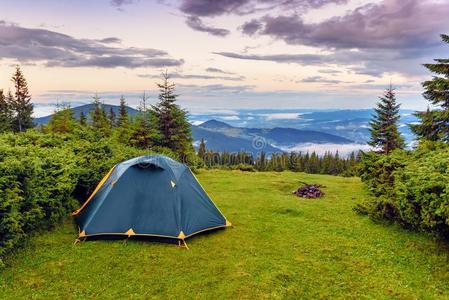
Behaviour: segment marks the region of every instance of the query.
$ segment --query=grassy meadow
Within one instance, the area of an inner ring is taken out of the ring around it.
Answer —
[[[404,299],[434,299],[449,298],[449,274],[448,251],[428,236],[406,231],[396,226],[377,224],[353,212],[352,207],[367,196],[359,179],[288,172],[266,172],[256,173],[212,170],[200,172],[197,177],[224,214],[233,223],[234,227],[197,236],[187,240],[189,250],[171,244],[142,241],[88,241],[73,246],[77,231],[70,220],[53,230],[33,237],[26,248],[9,257],[6,268],[0,271],[0,299],[46,299],[53,298],[68,299],[91,298],[166,298],[225,299],[287,298]],[[301,182],[325,184],[326,197],[320,199],[301,199],[293,196],[292,192]]]

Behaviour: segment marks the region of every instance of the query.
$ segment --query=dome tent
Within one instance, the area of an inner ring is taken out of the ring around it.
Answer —
[[[165,156],[157,155],[147,155],[128,160],[120,163],[113,167],[101,181],[91,195],[80,208],[73,213],[79,228],[79,238],[98,236],[140,236],[159,237],[176,239],[181,241],[197,233],[231,225],[206,193],[188,167]]]

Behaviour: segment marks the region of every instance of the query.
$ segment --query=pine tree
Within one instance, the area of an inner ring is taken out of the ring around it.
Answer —
[[[408,124],[413,133],[419,137],[419,138],[424,139],[431,141],[438,141],[443,139],[443,131],[441,130],[440,111],[433,111],[428,107],[426,111],[420,111],[413,113],[419,120],[420,118],[420,123],[416,124]]]
[[[110,124],[111,128],[115,127],[116,125],[116,115],[114,111],[112,106],[111,105],[109,112],[108,117]]]
[[[206,147],[205,142],[203,137],[200,142],[200,144],[198,150],[198,157],[199,157],[204,160],[204,158],[206,151]]]
[[[80,112],[79,122],[81,126],[86,126],[87,124],[87,119],[83,111]]]
[[[22,132],[29,128],[34,127],[32,116],[33,110],[33,105],[31,102],[31,97],[28,90],[27,82],[18,64],[14,73],[11,79],[14,85],[14,96],[10,100],[9,104],[13,113],[12,122],[13,130],[17,132]]]
[[[125,98],[122,96],[121,95],[120,102],[119,115],[118,122],[118,126],[121,127],[128,125],[129,120],[128,117],[128,113],[126,105]]]
[[[178,154],[181,160],[185,160],[188,154],[193,152],[191,130],[190,125],[187,120],[187,112],[179,107],[176,103],[177,97],[175,93],[175,85],[169,81],[169,77],[167,72],[163,74],[162,83],[157,84],[160,93],[158,97],[159,101],[156,105],[152,106],[154,112],[157,120],[157,126],[161,135],[160,145],[171,149]]]
[[[58,104],[55,112],[52,116],[46,128],[47,131],[55,133],[69,133],[73,132],[76,123],[75,119],[73,115],[73,111],[69,104],[64,104],[60,105]]]
[[[149,149],[154,146],[158,144],[160,139],[160,135],[155,125],[157,123],[156,116],[154,111],[148,109],[147,102],[149,98],[144,91],[141,101],[139,105],[139,112],[135,118],[130,130],[129,136],[130,144],[136,147],[144,149]]]
[[[12,117],[11,113],[11,109],[5,96],[2,89],[1,91],[0,89],[0,133],[9,131],[12,129],[11,126]]]
[[[375,113],[370,122],[371,130],[370,128],[371,135],[371,139],[368,144],[376,148],[380,148],[381,152],[387,155],[395,149],[402,148],[404,147],[404,141],[398,130],[397,123],[400,117],[399,113],[400,105],[396,103],[396,98],[394,90],[391,86],[385,90],[384,95],[380,99],[375,110],[374,108]]]
[[[98,94],[94,94],[93,101],[94,109],[91,113],[92,126],[96,131],[101,133],[104,136],[109,136],[111,132],[110,128],[110,124],[99,97]]]
[[[424,66],[433,73],[437,75],[431,80],[426,81],[422,84],[425,91],[424,91],[423,96],[432,104],[439,107],[439,109],[433,111],[427,110],[427,112],[417,112],[415,115],[421,120],[420,124],[411,126],[412,131],[419,137],[417,138],[427,139],[436,141],[440,140],[449,143],[449,58],[446,59],[435,59],[435,64],[425,64]],[[443,42],[448,43],[449,45],[449,35],[445,35],[441,35]]]

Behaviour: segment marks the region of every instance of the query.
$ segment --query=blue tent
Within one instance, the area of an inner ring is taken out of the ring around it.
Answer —
[[[79,228],[79,238],[98,236],[141,236],[170,238],[182,241],[191,236],[201,232],[231,225],[206,193],[188,167],[165,156],[157,155],[147,155],[125,161],[114,166],[98,185],[92,194],[80,208],[73,213]]]

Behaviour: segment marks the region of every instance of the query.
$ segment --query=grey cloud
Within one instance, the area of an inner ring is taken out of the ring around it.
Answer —
[[[334,75],[342,73],[342,71],[333,69],[322,69],[318,70],[319,73],[330,74]]]
[[[169,74],[170,78],[189,79],[197,79],[214,80],[212,79],[219,80],[238,81],[242,81],[246,78],[242,76],[235,77],[231,76],[216,76],[197,74],[184,74],[176,72]],[[138,76],[142,78],[160,78],[160,75],[144,74],[139,74]]]
[[[211,35],[223,37],[229,35],[230,31],[226,29],[213,27],[205,25],[199,17],[195,16],[189,16],[186,20],[186,24],[191,28],[197,31],[204,32],[211,34]]]
[[[262,22],[256,19],[253,19],[243,24],[240,29],[241,29],[242,32],[247,35],[253,35],[261,29],[263,25]]]
[[[251,85],[244,85],[232,86],[220,84],[201,85],[187,84],[189,85],[179,84],[178,86],[182,92],[188,92],[192,94],[202,94],[219,93],[219,94],[224,92],[236,94],[251,91],[255,88]]]
[[[305,23],[299,15],[266,16],[257,21],[263,23],[257,33],[284,40],[288,44],[319,46],[343,49],[357,48],[362,49],[410,49],[432,47],[439,43],[438,33],[446,32],[449,28],[447,17],[449,13],[449,2],[445,1],[438,2],[430,0],[385,0],[377,4],[369,4],[358,8],[343,16],[334,17],[319,23]]]
[[[227,72],[221,69],[212,67],[210,67],[205,70],[207,72],[216,73],[227,74],[231,75],[235,73],[229,72]]]
[[[38,62],[42,62],[48,66],[77,67],[89,66],[106,68],[123,67],[129,68],[148,67],[179,66],[185,62],[181,59],[175,59],[168,57],[168,53],[162,50],[147,48],[123,47],[112,47],[107,44],[119,43],[120,39],[113,37],[98,40],[86,39],[78,39],[71,36],[53,31],[42,29],[27,28],[16,25],[11,25],[4,22],[0,22],[0,57],[15,59],[23,63]]]
[[[107,44],[114,43],[121,43],[121,39],[114,37],[108,37],[110,38],[105,38],[97,40],[98,42]]]
[[[301,80],[298,82],[309,83],[320,83],[333,84],[337,84],[343,82],[339,80],[333,80],[327,79],[321,76],[310,76],[312,77],[308,77]]]
[[[125,5],[128,5],[132,4],[136,2],[136,0],[111,0],[110,3],[113,6],[119,8]]]
[[[274,54],[270,55],[244,54],[229,52],[213,52],[215,54],[230,58],[246,60],[267,61],[282,63],[293,63],[301,65],[307,65],[325,67],[332,67],[337,66],[358,74],[380,77],[385,73],[392,72],[400,73],[406,75],[423,75],[426,71],[421,65],[423,61],[431,60],[428,56],[436,53],[422,54],[422,57],[410,58],[403,54],[396,51],[389,51],[374,49],[369,49],[364,51],[336,50],[329,54]],[[407,52],[406,49],[400,52]]]
[[[308,54],[281,54],[267,55],[245,54],[241,54],[230,52],[212,52],[215,54],[230,58],[240,59],[245,60],[268,61],[283,63],[295,63],[309,65],[320,65],[329,61],[329,58],[324,55]]]
[[[189,15],[203,17],[213,17],[227,14],[244,15],[260,11],[271,10],[277,8],[284,10],[304,11],[310,8],[318,8],[331,3],[340,4],[348,3],[348,0],[182,0],[180,7],[181,11]]]
[[[220,28],[216,28],[204,25],[200,17],[214,17],[228,14],[239,15],[246,15],[261,11],[267,11],[275,9],[280,9],[298,12],[299,11],[304,12],[308,9],[321,7],[330,3],[342,4],[348,2],[348,0],[182,0],[179,9],[188,16],[186,22],[188,26],[195,30],[219,36],[225,36],[229,34],[228,30]],[[258,31],[262,27],[256,19],[244,24],[241,28],[246,34],[252,34]]]

